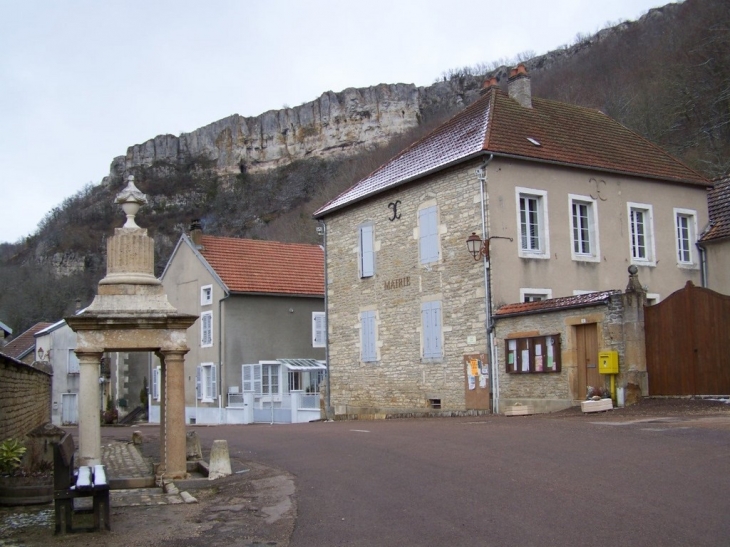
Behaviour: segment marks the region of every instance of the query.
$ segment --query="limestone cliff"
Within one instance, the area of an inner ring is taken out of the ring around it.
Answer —
[[[327,156],[357,151],[364,146],[382,144],[394,135],[402,132],[418,124],[424,108],[436,105],[458,106],[475,98],[478,91],[477,82],[471,82],[468,88],[449,82],[440,82],[429,87],[417,87],[411,84],[380,85],[361,89],[350,88],[338,93],[328,91],[315,100],[296,107],[269,111],[255,117],[245,117],[235,114],[178,137],[169,134],[158,136],[143,143],[129,147],[126,155],[115,158],[111,167],[111,175],[121,175],[131,168],[151,165],[158,161],[177,162],[190,157],[204,157],[214,161],[218,172],[239,172],[242,168],[255,172],[310,156]]]

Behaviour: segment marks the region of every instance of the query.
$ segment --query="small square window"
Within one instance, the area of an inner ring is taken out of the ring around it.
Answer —
[[[201,305],[211,305],[213,300],[212,289],[212,285],[201,286]]]

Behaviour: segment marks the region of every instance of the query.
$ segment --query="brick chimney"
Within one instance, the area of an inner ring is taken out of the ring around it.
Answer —
[[[190,225],[189,229],[190,233],[190,237],[194,245],[198,248],[202,248],[202,237],[203,233],[202,230],[202,226],[199,219],[193,219]]]
[[[530,77],[528,75],[524,64],[520,63],[517,68],[512,69],[508,81],[508,91],[509,97],[517,101],[521,106],[532,109]]]

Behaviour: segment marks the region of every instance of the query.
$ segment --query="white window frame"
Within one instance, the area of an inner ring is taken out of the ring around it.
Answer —
[[[200,302],[201,306],[211,305],[213,301],[213,287],[211,283],[210,285],[206,285],[201,287],[201,291]]]
[[[282,371],[285,367],[277,361],[260,361],[261,373],[261,402],[280,402],[282,399]],[[277,381],[275,387],[274,384],[273,380]],[[269,392],[263,388],[268,387]]]
[[[377,311],[373,310],[364,310],[360,312],[360,360],[363,362],[377,362]]]
[[[200,319],[200,343],[203,348],[213,346],[213,312],[211,311],[201,312]]]
[[[376,265],[374,225],[371,221],[358,226],[358,252],[359,278],[368,278],[375,276]]]
[[[152,399],[156,401],[160,401],[161,397],[160,381],[162,380],[161,367],[162,366],[152,367],[151,391],[151,395]]]
[[[326,316],[325,312],[312,312],[312,347],[319,348],[326,347],[327,333]]]
[[[214,363],[210,362],[202,363],[197,367],[196,388],[196,397],[203,403],[212,403],[216,401],[218,396],[217,389],[217,369]]]
[[[647,306],[648,305],[654,305],[660,302],[661,300],[661,295],[658,293],[646,293],[646,297],[645,297]]]
[[[75,353],[75,348],[73,348],[68,350],[67,355],[68,362],[67,363],[67,374],[80,374],[80,364],[78,356]]]
[[[697,254],[695,248],[697,233],[697,211],[683,208],[674,208],[673,212],[675,231],[675,255],[677,259],[677,265],[681,268],[689,268],[694,269],[698,267]],[[684,239],[680,232],[679,219],[681,218],[686,219],[688,232],[686,242],[687,248],[683,250],[682,240]],[[689,256],[688,260],[683,260],[682,256],[684,250]]]
[[[425,360],[439,360],[443,358],[443,339],[442,304],[440,300],[430,300],[421,303],[421,320],[422,342],[422,358]]]
[[[656,266],[655,239],[655,235],[653,216],[653,206],[650,204],[627,202],[628,220],[629,249],[631,264],[646,266]],[[645,256],[641,257],[638,252],[639,244],[639,234],[634,229],[634,220],[633,216],[634,212],[642,212],[642,218],[643,235],[644,241],[643,245]]]
[[[419,258],[420,264],[424,265],[438,262],[441,256],[439,230],[439,211],[437,203],[424,206],[421,206],[418,211],[418,226]]]
[[[546,259],[550,259],[550,238],[549,233],[548,210],[547,191],[522,187],[515,187],[516,205],[517,237],[518,256],[525,258]],[[522,222],[522,214],[520,202],[522,198],[529,199],[536,199],[537,203],[538,249],[523,247]]]
[[[526,297],[531,296],[537,296],[542,297],[538,300],[529,300],[532,301],[539,301],[553,298],[552,297],[552,289],[546,288],[520,288],[519,297],[519,302],[524,303]]]
[[[600,262],[599,230],[598,227],[597,200],[589,196],[569,194],[569,208],[571,251],[571,256],[574,261]],[[576,250],[576,245],[582,243],[584,239],[576,240],[578,230],[582,231],[582,227],[576,226],[576,219],[573,210],[574,206],[586,206],[587,238],[589,249],[588,253],[581,250]]]

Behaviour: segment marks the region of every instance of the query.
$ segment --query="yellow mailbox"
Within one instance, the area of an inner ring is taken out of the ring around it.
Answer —
[[[599,353],[599,373],[604,374],[618,374],[619,372],[618,351],[605,351]]]

